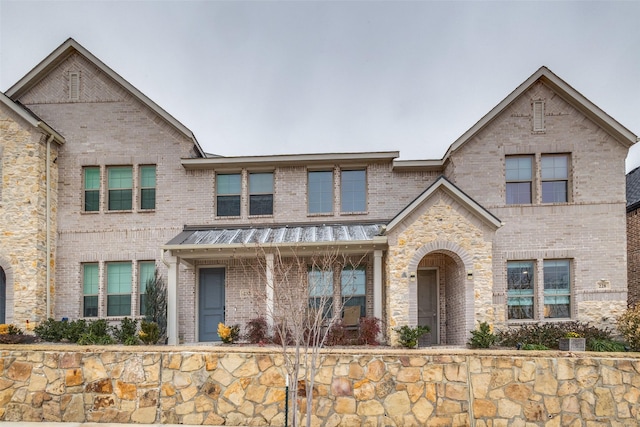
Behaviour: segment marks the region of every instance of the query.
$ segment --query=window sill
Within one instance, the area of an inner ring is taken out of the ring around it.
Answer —
[[[355,212],[340,212],[340,215],[343,216],[361,215],[368,215],[368,211],[357,211]]]
[[[127,213],[132,213],[135,211],[131,210],[107,210],[103,213],[110,214]]]
[[[229,219],[233,220],[237,219],[241,219],[241,216],[215,216],[215,219],[218,220],[229,220]]]
[[[100,211],[81,211],[80,214],[83,215],[93,215],[100,214]]]
[[[308,213],[307,216],[310,217],[327,217],[332,216],[335,214],[332,212],[329,212],[325,213]]]
[[[251,219],[268,218],[273,218],[273,214],[268,214],[266,215],[249,215],[248,218]]]

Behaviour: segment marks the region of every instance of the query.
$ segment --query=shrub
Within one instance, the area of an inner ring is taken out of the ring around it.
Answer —
[[[159,338],[156,342],[160,341],[164,342],[166,340],[167,328],[167,291],[166,284],[157,267],[154,272],[154,276],[147,281],[145,285],[145,302],[144,306],[145,310],[145,320],[148,322],[153,322],[157,324],[159,329]]]
[[[363,345],[379,345],[378,338],[380,331],[380,319],[373,317],[362,317],[360,320],[359,329],[358,342]]]
[[[338,320],[333,323],[329,329],[325,343],[327,346],[346,345],[348,341],[347,336],[347,331],[344,324],[342,320]]]
[[[79,319],[74,321],[62,321],[63,327],[63,338],[68,341],[72,343],[77,343],[81,336],[81,335],[85,333],[87,329],[87,322],[83,319]]]
[[[523,350],[549,350],[551,349],[546,346],[541,344],[525,344],[520,348]]]
[[[137,320],[126,317],[121,320],[120,327],[113,327],[113,336],[117,342],[121,343],[125,345],[135,345],[139,344],[139,340],[137,334]]]
[[[288,328],[285,329],[284,325],[280,324],[275,327],[272,342],[278,345],[282,345],[285,343],[288,345],[293,345],[294,343],[293,336],[291,332]]]
[[[417,347],[418,341],[422,336],[431,331],[428,326],[421,326],[411,327],[406,325],[394,329],[399,335],[399,343],[404,347],[409,348],[413,348]]]
[[[43,322],[42,322],[34,328],[34,333],[43,340],[49,342],[60,342],[64,337],[66,326],[60,321],[56,321],[52,318],[50,318]]]
[[[23,331],[18,327],[12,324],[0,324],[0,335],[23,335]]]
[[[564,338],[569,333],[575,333],[585,338],[587,342],[592,339],[600,339],[611,340],[611,332],[607,330],[602,330],[588,324],[575,321],[570,322],[544,323],[529,324],[511,328],[497,333],[497,341],[500,345],[510,347],[515,347],[521,344],[538,344],[543,345],[551,349],[558,349],[559,345],[559,339]]]
[[[592,339],[587,342],[586,348],[588,351],[603,352],[623,352],[627,350],[624,343],[619,342],[611,340],[596,339]]]
[[[100,319],[87,323],[86,331],[79,337],[77,344],[82,345],[102,345],[113,344],[114,340],[111,336],[109,332],[110,329],[106,320],[107,319]]]
[[[218,329],[217,331],[219,336],[224,343],[232,343],[238,340],[240,328],[239,325],[234,325],[228,326],[221,322],[218,325]]]
[[[264,317],[260,317],[249,320],[247,323],[246,328],[247,331],[246,338],[249,343],[256,344],[262,344],[266,343],[270,341],[268,323]]]
[[[151,345],[157,344],[160,338],[160,332],[157,323],[145,321],[143,320],[141,323],[141,329],[138,334],[139,338],[144,344]]]
[[[617,320],[617,327],[619,332],[621,333],[625,340],[633,351],[640,351],[640,305],[628,308]]]
[[[471,331],[471,337],[468,342],[468,345],[472,348],[488,348],[495,344],[497,340],[497,336],[492,332],[492,328],[487,322],[483,322],[479,324],[478,329]]]

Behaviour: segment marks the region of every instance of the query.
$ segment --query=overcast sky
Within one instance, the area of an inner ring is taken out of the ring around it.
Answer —
[[[640,1],[612,2],[547,2],[320,1],[30,1],[0,0],[0,91],[10,87],[70,36],[193,131],[205,151],[226,156],[301,153],[399,150],[402,159],[440,159],[451,144],[543,64],[634,133],[640,134]],[[626,168],[640,167],[640,147],[633,147]]]

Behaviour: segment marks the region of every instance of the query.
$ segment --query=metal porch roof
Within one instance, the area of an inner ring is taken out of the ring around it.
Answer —
[[[233,228],[223,228],[184,230],[165,245],[165,249],[199,248],[208,246],[221,247],[228,245],[236,246],[241,245],[257,245],[282,246],[311,243],[326,243],[373,242],[376,236],[381,236],[384,224],[335,224],[331,225],[320,224],[316,225]]]

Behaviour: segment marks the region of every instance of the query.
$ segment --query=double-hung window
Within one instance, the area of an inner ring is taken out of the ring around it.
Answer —
[[[232,174],[218,174],[216,177],[216,188],[217,216],[240,216],[241,198],[241,174],[237,173]]]
[[[343,170],[341,173],[341,212],[345,213],[362,212],[366,211],[366,170]]]
[[[145,261],[139,263],[139,280],[138,284],[139,298],[139,315],[146,315],[147,284],[151,282],[155,279],[155,262],[151,261]]]
[[[100,205],[100,167],[86,167],[83,169],[84,193],[84,212],[92,212],[99,211]]]
[[[322,316],[324,319],[331,318],[333,314],[333,271],[313,268],[310,268],[308,272],[308,284],[309,306],[313,311],[322,311]]]
[[[140,210],[153,210],[156,206],[156,167],[151,165],[147,165],[143,166],[140,166]]]
[[[115,210],[132,210],[132,195],[133,181],[132,166],[119,167],[110,167],[107,169],[108,175],[108,208],[110,211]]]
[[[543,264],[544,274],[544,318],[570,318],[570,264],[569,260],[545,260]]]
[[[535,296],[534,291],[535,287],[534,270],[534,263],[530,261],[507,262],[507,297],[508,319],[533,319],[535,314],[534,309],[534,302]]]
[[[542,203],[564,203],[568,202],[568,155],[542,155],[541,160],[542,196]]]
[[[532,204],[532,156],[511,156],[506,158],[506,204]]]
[[[308,171],[308,214],[314,214],[333,213],[333,171]]]
[[[131,315],[132,270],[132,266],[131,262],[112,262],[106,264],[107,272],[107,316],[127,316]]]
[[[364,267],[360,267],[356,268],[346,268],[341,271],[341,291],[343,307],[358,306],[359,308],[360,317],[366,316],[366,276]]]
[[[99,276],[99,267],[98,263],[87,263],[82,265],[83,271],[83,317],[97,317],[98,315]]]
[[[265,173],[249,173],[249,215],[273,215],[273,197],[274,187],[273,172],[269,172]]]

